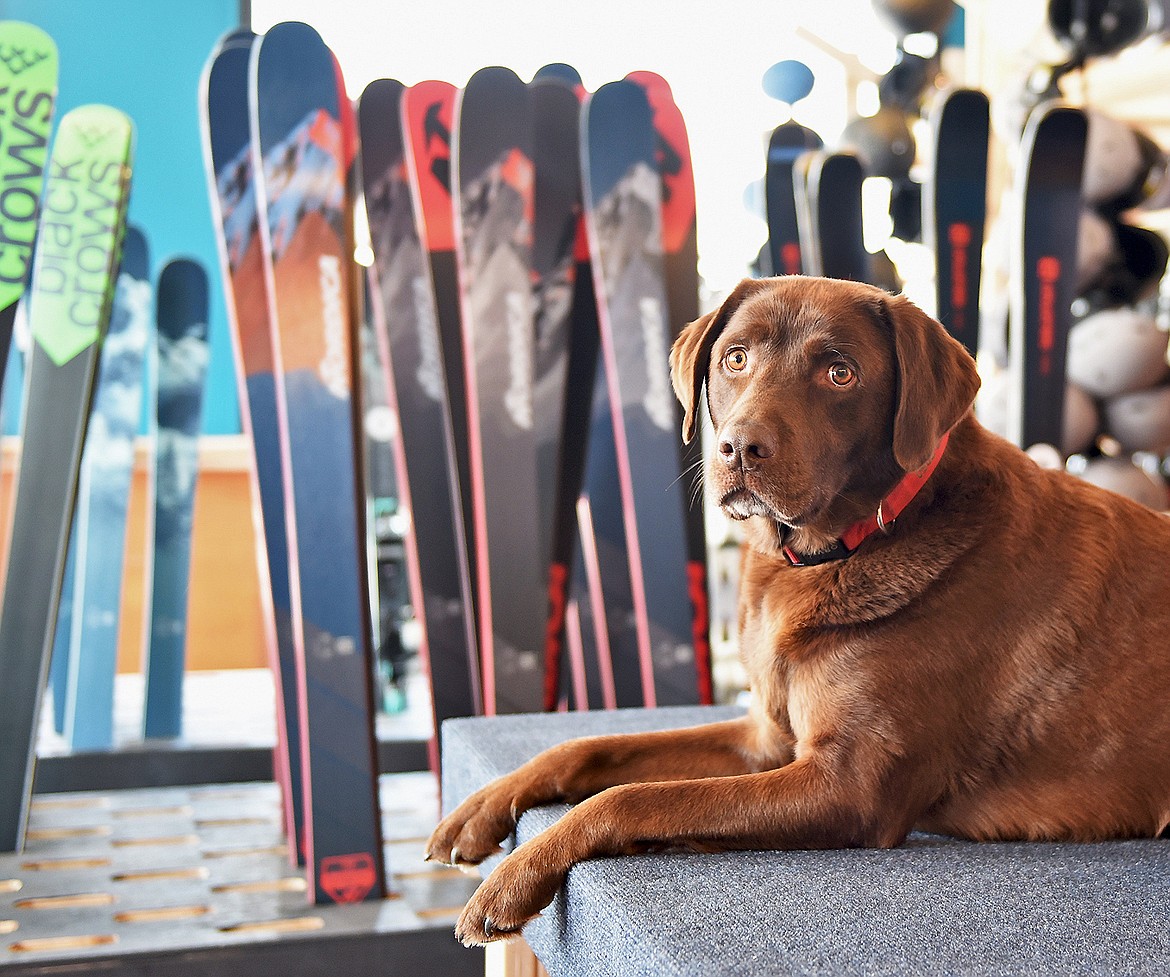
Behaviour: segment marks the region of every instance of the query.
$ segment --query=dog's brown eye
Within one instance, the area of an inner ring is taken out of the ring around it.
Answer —
[[[855,379],[856,375],[854,371],[848,364],[841,362],[836,362],[829,367],[828,375],[831,382],[835,385],[842,387],[850,385]]]
[[[741,347],[733,347],[726,352],[724,358],[724,362],[727,368],[734,372],[740,372],[746,368],[748,360],[747,351]]]

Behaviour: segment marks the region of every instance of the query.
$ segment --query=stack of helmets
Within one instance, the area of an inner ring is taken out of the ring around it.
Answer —
[[[1081,224],[1096,224],[1095,235],[1106,242],[1082,265],[1085,275],[1076,309],[1078,316],[1069,338],[1067,369],[1070,398],[1089,400],[1101,419],[1090,438],[1066,446],[1070,453],[1088,453],[1070,467],[1087,479],[1161,510],[1170,504],[1166,484],[1159,472],[1159,460],[1170,451],[1170,371],[1167,361],[1167,335],[1157,319],[1158,290],[1167,266],[1167,244],[1159,233],[1134,223],[1131,217],[1166,175],[1165,155],[1146,134],[1101,112],[1091,109],[1083,188],[1085,214]]]
[[[1078,294],[1068,348],[1063,451],[1072,470],[1087,479],[1158,509],[1170,507],[1166,484],[1159,472],[1162,458],[1170,452],[1170,368],[1167,361],[1168,338],[1157,316],[1159,285],[1167,269],[1167,244],[1160,234],[1137,223],[1142,207],[1167,179],[1166,155],[1145,133],[1098,110],[1090,109],[1078,249]],[[1006,366],[1006,288],[997,287],[984,306],[984,330],[991,362]],[[992,368],[976,410],[984,424],[1001,433],[1006,429],[1007,377],[1003,370]],[[989,236],[987,255],[990,280],[1005,283],[1010,230],[999,220]]]

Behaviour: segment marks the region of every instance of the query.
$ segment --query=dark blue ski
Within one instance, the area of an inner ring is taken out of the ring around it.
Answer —
[[[174,738],[181,735],[192,526],[202,405],[209,352],[207,331],[208,315],[208,283],[205,269],[193,260],[182,258],[170,260],[160,272],[157,288],[157,339],[156,366],[157,388],[152,575],[148,642],[144,656],[145,676],[144,736],[148,738]]]
[[[868,281],[870,273],[868,255],[864,247],[861,200],[864,173],[859,159],[851,154],[816,150],[801,155],[793,168],[797,196],[803,273],[856,281]]]
[[[293,22],[275,25],[253,48],[251,69],[252,151],[272,334],[286,506],[294,639],[301,652],[301,730],[305,800],[305,853],[312,897],[315,902],[352,902],[383,897],[385,887],[374,731],[372,629],[366,547],[365,496],[360,476],[359,411],[355,389],[357,332],[353,312],[353,246],[349,231],[347,183],[354,133],[346,131],[335,59],[311,26]]]
[[[934,144],[934,163],[922,193],[922,221],[924,242],[936,256],[936,313],[939,320],[955,338],[962,342],[974,357],[979,349],[979,297],[986,212],[990,123],[988,97],[974,89],[955,89],[943,95],[931,115]]]
[[[252,448],[251,489],[257,568],[264,608],[265,646],[277,693],[277,740],[274,765],[277,781],[281,783],[286,832],[294,859],[304,861],[304,823],[297,667],[293,636],[286,519],[272,346],[252,162],[248,85],[248,72],[254,36],[250,31],[229,34],[213,54],[203,77],[204,94],[202,116],[205,156],[230,322],[242,426]]]
[[[1008,438],[1025,449],[1041,443],[1059,448],[1062,440],[1068,335],[1072,324],[1072,303],[1076,296],[1077,243],[1088,120],[1082,110],[1053,103],[1034,109],[1024,130],[1017,176],[1017,198],[1021,213],[1022,238],[1014,258],[1009,334],[1009,359],[1016,385],[1009,413]]]

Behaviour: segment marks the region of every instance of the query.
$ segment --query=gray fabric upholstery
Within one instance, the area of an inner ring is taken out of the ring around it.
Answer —
[[[1083,844],[976,844],[916,834],[902,847],[891,851],[753,852],[704,855],[677,853],[595,860],[577,866],[549,909],[525,929],[525,936],[552,975],[646,975],[956,975],[1160,975],[1170,973],[1170,841],[1156,840]],[[443,724],[444,805],[448,810],[475,789],[557,742],[576,736],[689,725],[736,715],[732,709],[679,708],[455,720]],[[536,809],[522,817],[516,834],[520,843],[552,824],[567,808]]]

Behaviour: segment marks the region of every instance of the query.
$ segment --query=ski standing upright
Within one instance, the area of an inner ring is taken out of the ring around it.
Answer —
[[[352,902],[384,896],[385,887],[374,731],[372,634],[366,557],[365,500],[361,477],[354,387],[356,331],[351,312],[352,241],[348,239],[345,142],[335,60],[314,30],[303,23],[277,24],[253,46],[251,65],[252,151],[270,321],[286,505],[294,643],[299,652],[300,718],[305,804],[305,855],[312,899],[317,902]]]
[[[110,320],[115,274],[119,263],[129,186],[134,125],[123,113],[104,105],[85,105],[72,110],[61,119],[50,158],[31,286],[30,330],[33,344],[28,367],[23,456],[17,487],[12,538],[0,620],[0,741],[6,745],[0,753],[0,851],[15,851],[23,845],[32,786],[39,712],[46,685],[81,460],[102,341]]]

